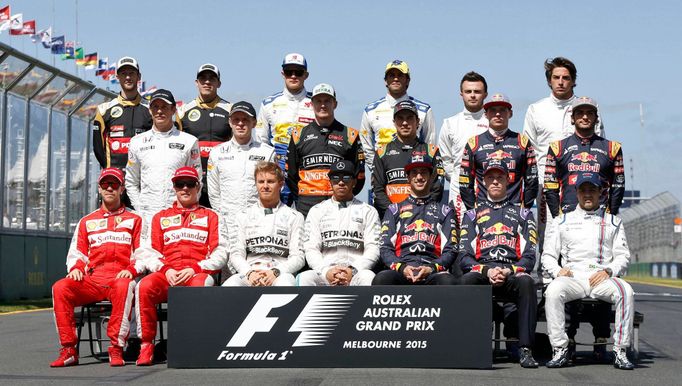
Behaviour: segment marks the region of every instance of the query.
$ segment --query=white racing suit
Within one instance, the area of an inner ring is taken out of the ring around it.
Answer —
[[[626,271],[630,256],[621,219],[608,213],[601,209],[594,212],[587,212],[579,207],[573,211],[558,217],[551,225],[547,232],[542,261],[543,269],[554,278],[545,291],[545,308],[549,338],[553,347],[568,347],[568,339],[565,329],[565,303],[586,297],[602,300],[616,305],[615,330],[613,337],[614,350],[630,346],[634,311],[634,293],[630,285],[618,276],[623,275]],[[589,278],[594,274],[607,268],[611,270],[611,277],[603,281],[595,287],[590,287]],[[562,267],[571,269],[572,277],[563,276],[557,277]],[[561,267],[559,263],[560,255],[562,260]]]
[[[460,224],[466,210],[460,196],[459,189],[459,179],[462,156],[465,147],[469,138],[483,133],[489,128],[487,119],[483,109],[477,112],[473,113],[465,109],[461,112],[444,120],[440,131],[438,143],[445,173],[446,179],[450,182],[449,187],[449,201],[455,209]]]
[[[229,230],[231,247],[230,260],[237,272],[224,282],[222,286],[250,286],[246,275],[253,270],[266,270],[277,268],[280,272],[273,286],[294,286],[296,282],[294,276],[305,264],[305,259],[303,249],[303,232],[304,220],[303,215],[280,202],[276,208],[264,208],[258,201],[236,217],[236,226]]]
[[[378,214],[375,208],[354,198],[347,202],[338,202],[333,197],[314,206],[309,212],[305,224],[305,234],[304,249],[307,262],[311,269],[298,275],[296,283],[300,286],[325,286],[330,284],[326,277],[328,270],[335,266],[351,267],[353,276],[349,285],[370,285],[375,275],[371,270],[379,257],[379,240],[380,228]]]
[[[365,163],[369,168],[371,173],[374,164],[373,161],[376,150],[380,145],[385,145],[393,140],[396,132],[396,130],[393,120],[394,110],[394,106],[398,103],[405,100],[410,100],[416,105],[418,110],[419,124],[417,131],[417,135],[424,143],[436,145],[436,128],[432,110],[430,105],[406,94],[401,97],[396,99],[388,94],[387,95],[367,105],[363,113],[360,130],[360,135],[361,141],[365,155]]]

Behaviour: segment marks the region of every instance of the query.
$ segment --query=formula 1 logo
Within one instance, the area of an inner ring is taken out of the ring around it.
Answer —
[[[346,314],[354,302],[357,295],[314,294],[303,309],[288,331],[301,333],[291,347],[319,346],[324,344],[331,335],[338,324]],[[227,344],[226,347],[246,347],[256,333],[269,333],[280,318],[268,316],[271,310],[285,306],[293,301],[299,295],[295,294],[263,294],[256,303]]]

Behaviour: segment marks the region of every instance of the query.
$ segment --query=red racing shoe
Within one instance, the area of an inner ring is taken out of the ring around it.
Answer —
[[[136,366],[150,366],[153,364],[154,344],[152,343],[143,343],[141,346],[140,353],[136,362]]]
[[[50,364],[50,367],[61,367],[74,366],[78,364],[78,353],[74,347],[62,347],[58,358]]]
[[[123,350],[121,347],[117,346],[111,346],[108,348],[109,358],[109,362],[111,367],[117,367],[124,366],[125,362],[123,358]]]

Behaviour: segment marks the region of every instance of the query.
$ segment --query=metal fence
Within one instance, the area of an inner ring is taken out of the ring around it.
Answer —
[[[657,263],[682,262],[682,233],[675,232],[675,223],[680,217],[680,201],[669,192],[664,192],[642,203],[623,210],[619,215],[623,220],[631,256],[631,263]]]
[[[114,93],[96,87],[91,83],[48,65],[0,43],[0,156],[1,160],[0,175],[2,186],[0,193],[0,214],[2,218],[2,234],[67,234],[72,232],[81,217],[96,207],[97,200],[96,176],[100,168],[92,155],[91,124],[98,104],[115,97]]]

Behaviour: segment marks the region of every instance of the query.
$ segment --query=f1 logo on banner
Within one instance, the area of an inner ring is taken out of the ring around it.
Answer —
[[[489,368],[492,364],[490,324],[491,320],[491,289],[486,286],[398,287],[383,286],[334,288],[306,287],[285,288],[281,287],[235,288],[219,287],[197,288],[171,287],[169,294],[168,317],[168,366],[172,368],[289,367],[389,367],[404,366],[428,368]]]

